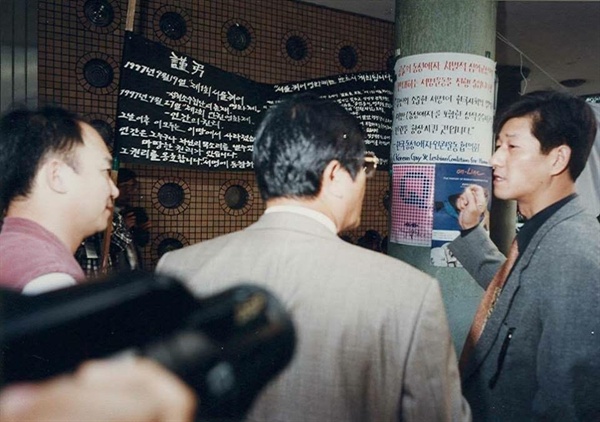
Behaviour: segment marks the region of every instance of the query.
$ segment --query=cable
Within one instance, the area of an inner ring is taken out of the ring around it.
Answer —
[[[522,77],[525,82],[525,85],[520,95],[524,95],[527,85],[527,79],[523,73],[523,56],[532,64],[537,68],[553,82],[557,86],[563,91],[568,91],[560,82],[555,79],[547,72],[533,60],[528,56],[521,50],[506,38],[505,36],[498,32],[496,32],[497,38],[512,48],[520,54],[520,72]]]

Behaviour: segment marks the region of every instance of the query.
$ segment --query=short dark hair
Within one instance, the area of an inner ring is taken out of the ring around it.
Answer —
[[[309,94],[290,97],[270,108],[267,112],[256,133],[253,154],[254,168],[262,200],[281,197],[314,197],[320,193],[322,175],[327,165],[333,160],[338,160],[354,180],[361,168],[365,153],[364,132],[358,120],[338,103]]]
[[[77,115],[59,107],[47,106],[36,110],[19,109],[7,112],[0,121],[0,216],[4,215],[10,204],[16,197],[29,195],[37,172],[44,161],[51,154],[56,154],[60,156],[75,169],[77,164],[73,148],[84,143],[81,133],[80,119]]]
[[[582,99],[565,93],[553,91],[537,91],[522,97],[506,109],[499,118],[496,127],[497,134],[506,122],[512,118],[525,117],[531,117],[531,132],[540,143],[542,153],[546,154],[556,147],[567,144],[571,150],[571,157],[568,165],[569,173],[574,181],[578,178],[585,166],[595,138],[597,127],[595,116],[590,106]]]

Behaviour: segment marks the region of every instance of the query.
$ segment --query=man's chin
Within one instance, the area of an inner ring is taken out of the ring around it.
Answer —
[[[502,200],[509,200],[514,199],[507,194],[500,191],[501,192],[494,191],[493,196],[495,199]]]
[[[103,218],[101,220],[98,224],[97,228],[97,232],[105,231],[107,229],[109,222],[112,222],[113,211],[112,210],[107,208],[103,214]]]

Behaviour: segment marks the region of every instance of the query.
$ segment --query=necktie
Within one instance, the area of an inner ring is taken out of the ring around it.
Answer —
[[[495,275],[487,288],[477,310],[472,324],[464,345],[461,355],[459,365],[461,370],[464,368],[472,351],[479,339],[483,331],[487,321],[492,312],[497,300],[501,293],[507,278],[519,254],[517,241],[515,237],[508,252],[507,258]]]

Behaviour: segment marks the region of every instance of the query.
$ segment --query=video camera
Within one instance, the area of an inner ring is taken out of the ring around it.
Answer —
[[[34,296],[24,296],[3,289],[0,293],[0,309],[2,320],[0,327],[0,348],[3,364],[0,380],[4,383],[39,380],[76,369],[84,360],[107,357],[129,350],[158,361],[195,389],[201,402],[197,416],[197,420],[236,419],[245,416],[258,392],[291,361],[295,345],[295,331],[290,317],[275,297],[264,289],[253,285],[240,285],[206,298],[197,299],[178,281],[169,277],[139,272],[134,272]]]

